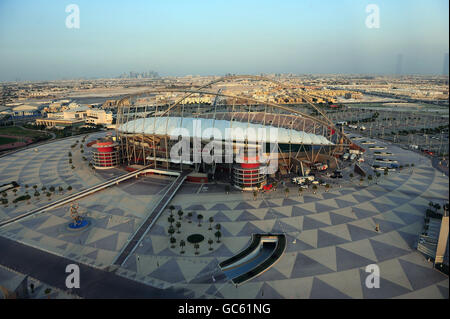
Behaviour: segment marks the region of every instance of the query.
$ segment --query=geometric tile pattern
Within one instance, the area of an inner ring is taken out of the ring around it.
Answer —
[[[204,215],[202,231],[207,233],[208,218],[214,217],[214,224],[221,223],[221,243],[214,243],[210,252],[206,243],[201,244],[199,256],[195,256],[189,244],[184,255],[179,253],[181,247],[171,248],[167,233],[169,211],[165,211],[124,266],[115,273],[158,287],[186,288],[197,298],[410,298],[448,298],[448,277],[437,271],[415,249],[415,242],[422,227],[425,210],[430,200],[442,202],[448,200],[448,178],[432,168],[426,161],[413,168],[390,174],[369,185],[349,184],[341,188],[333,187],[328,193],[323,189],[314,194],[306,190],[300,197],[293,187],[287,199],[282,191],[261,195],[255,201],[252,194],[232,192],[228,195],[222,193],[177,194],[170,204],[183,209],[181,234],[174,234],[178,241],[189,235],[183,231],[196,223],[198,214]],[[66,207],[58,208],[0,228],[0,235],[98,267],[107,267],[143,221],[159,197],[158,193],[168,184],[162,179],[159,184],[150,179],[126,182],[79,201],[81,211],[87,211],[93,225],[84,232],[73,234],[66,232],[64,226],[71,220]],[[57,148],[41,146],[38,153],[31,150],[2,158],[0,165],[0,181],[16,180],[22,184],[70,185],[77,190],[100,182],[109,176],[94,175],[83,170],[79,152],[73,152],[74,163],[81,168],[73,171],[67,165],[67,154],[71,143],[60,141]],[[227,280],[218,268],[218,263],[244,249],[249,244],[251,233],[278,232],[287,234],[287,249],[281,259],[268,271],[237,288]],[[381,286],[378,290],[365,287],[365,266],[376,263],[380,268]],[[26,206],[0,208],[0,219],[11,217],[42,204],[47,199]],[[188,212],[193,212],[192,223],[188,225]],[[375,231],[376,224],[380,224],[380,232]]]

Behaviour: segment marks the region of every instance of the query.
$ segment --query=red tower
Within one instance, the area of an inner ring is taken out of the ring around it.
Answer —
[[[99,140],[94,144],[90,146],[95,149],[93,152],[93,164],[96,169],[107,169],[115,167],[119,164],[119,156],[117,148],[117,143],[111,140]]]

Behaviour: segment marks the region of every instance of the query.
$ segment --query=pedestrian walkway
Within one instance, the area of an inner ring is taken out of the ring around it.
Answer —
[[[169,187],[166,192],[157,204],[153,209],[147,218],[144,222],[139,228],[125,247],[115,260],[114,264],[119,266],[123,265],[126,261],[129,255],[133,253],[135,249],[143,237],[145,236],[169,203],[172,199],[185,180],[187,176],[191,171],[187,170],[181,173],[177,178]]]

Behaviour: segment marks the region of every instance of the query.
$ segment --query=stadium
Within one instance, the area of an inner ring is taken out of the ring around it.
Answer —
[[[192,170],[192,177],[212,180],[220,176],[231,176],[232,185],[245,190],[253,190],[263,187],[269,176],[295,174],[305,175],[308,171],[321,164],[333,169],[337,164],[336,158],[347,148],[358,148],[344,133],[340,131],[312,101],[305,93],[304,104],[289,106],[259,100],[252,97],[231,95],[213,87],[216,83],[236,81],[267,81],[272,82],[275,89],[282,90],[290,89],[285,85],[261,76],[226,76],[193,90],[179,88],[160,90],[156,89],[126,96],[118,101],[116,134],[121,162],[125,165],[142,165],[160,169],[181,171]],[[148,97],[161,92],[181,92],[185,94],[174,103],[156,106],[147,104]],[[184,102],[193,94],[214,97],[211,104],[188,104]]]

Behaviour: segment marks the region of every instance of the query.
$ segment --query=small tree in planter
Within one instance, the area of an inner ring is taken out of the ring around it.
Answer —
[[[386,167],[384,170],[384,175],[387,176],[388,174],[388,170]]]
[[[317,185],[314,184],[312,187],[313,189],[313,193],[316,194],[317,190]]]
[[[203,215],[199,214],[198,216],[197,214],[198,223],[199,221],[198,226],[201,227],[201,222],[203,218]]]
[[[47,196],[49,201],[51,200],[51,193],[49,192],[47,192],[46,195]]]
[[[61,194],[64,190],[62,186],[59,186],[58,189],[58,190]]]
[[[285,188],[284,193],[285,191],[285,197],[287,198],[289,196],[289,192],[290,192],[289,188]]]
[[[194,243],[194,248],[196,249],[195,254],[196,255],[200,254],[199,253],[198,250],[200,246],[197,242],[195,245]]]
[[[184,249],[182,248],[184,248],[186,244],[184,240],[181,240],[179,244],[181,248],[181,249],[180,253],[183,254],[185,253]]]
[[[219,231],[221,228],[221,224],[216,224],[215,229]]]
[[[220,239],[222,235],[220,231],[217,231],[215,234],[216,239],[217,237],[217,243],[220,243]]]
[[[360,178],[360,185],[361,187],[364,180],[363,178]]]
[[[181,220],[184,213],[183,210],[179,209],[181,210],[178,210],[179,221],[180,220]]]
[[[330,187],[330,184],[325,184],[326,192],[328,192]]]
[[[171,248],[175,248],[176,239],[173,237],[170,238]]]
[[[210,245],[209,249],[210,251],[213,250],[212,245],[214,242],[211,238],[210,240],[209,238],[208,243]]]
[[[178,222],[176,222],[177,233],[179,234],[180,232],[181,224],[178,220]]]
[[[175,233],[175,228],[174,230],[173,226],[170,226],[168,230],[168,234],[169,233],[171,238],[172,238],[174,233]]]
[[[175,207],[172,205],[169,206],[170,214],[171,215],[173,215],[173,210],[175,210]]]
[[[256,201],[258,193],[256,190],[254,191],[253,192],[253,196],[255,201]]]
[[[351,180],[353,179],[354,175],[353,173],[350,173],[349,176]]]
[[[303,191],[303,188],[299,187],[298,190],[298,195],[301,196]]]
[[[368,179],[369,182],[373,180],[373,179],[372,175],[368,175],[367,179]]]
[[[68,191],[71,191],[72,189],[73,188],[69,185],[67,188]]]
[[[191,219],[193,215],[192,211],[191,213],[190,211],[188,214],[188,223],[191,223],[192,222]]]
[[[212,223],[214,222],[214,218],[212,217],[210,217],[208,221],[209,221],[210,225],[208,230],[212,230]]]
[[[13,189],[14,195],[15,196],[17,196],[17,189],[15,188]]]
[[[171,216],[169,216],[168,218],[168,222],[170,223],[171,227],[172,225],[175,221],[175,219]]]

